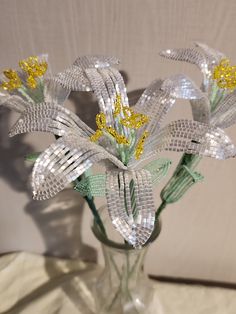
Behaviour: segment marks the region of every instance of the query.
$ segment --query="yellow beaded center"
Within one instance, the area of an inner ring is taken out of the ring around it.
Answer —
[[[121,119],[120,122],[123,125],[129,128],[132,128],[137,129],[141,127],[149,121],[148,115],[147,117],[146,115],[139,113],[135,113],[133,109],[129,107],[125,106],[122,106],[121,101],[121,96],[119,95],[117,95],[116,100],[114,105],[115,109],[113,115],[115,117],[116,117],[123,112],[124,118]]]
[[[24,60],[19,61],[19,65],[22,70],[28,74],[27,83],[28,87],[32,88],[33,89],[37,87],[37,82],[36,78],[43,76],[47,70],[48,66],[47,62],[45,61],[39,62],[38,57],[34,56],[32,56]]]
[[[106,117],[104,113],[100,113],[96,115],[96,123],[98,128],[96,131],[90,138],[91,141],[96,142],[100,137],[104,135],[104,132],[106,132],[110,134],[115,139],[118,144],[123,144],[128,145],[129,143],[128,139],[124,136],[118,133],[115,129],[111,127],[106,125]]]
[[[4,70],[3,73],[5,76],[9,81],[5,81],[1,84],[1,88],[4,88],[2,89],[7,90],[12,91],[12,90],[20,88],[22,84],[21,80],[17,72],[11,69],[7,69],[9,70]]]
[[[213,79],[216,80],[217,86],[224,89],[228,89],[232,90],[236,88],[236,66],[232,66],[230,65],[230,61],[227,59],[222,59],[219,64],[214,68],[213,75]]]
[[[119,123],[124,126],[131,129],[137,129],[141,128],[144,124],[148,123],[149,119],[146,115],[139,113],[135,113],[133,109],[122,105],[121,95],[117,94],[116,99],[114,103],[114,108],[113,115],[114,119],[118,119]],[[118,144],[130,145],[130,141],[123,135],[119,134],[113,127],[107,126],[106,121],[106,117],[104,113],[100,113],[96,115],[96,123],[98,128],[94,134],[90,137],[91,141],[95,142],[101,138],[106,132],[114,138]],[[144,142],[147,137],[148,137],[149,133],[145,131],[139,140],[135,149],[135,159],[139,159],[143,152]]]
[[[135,157],[137,160],[140,159],[141,155],[143,154],[144,148],[144,144],[146,139],[149,135],[149,132],[148,131],[144,131],[143,135],[142,135],[137,144],[135,152]]]
[[[32,89],[35,89],[37,86],[37,78],[38,78],[44,75],[47,70],[48,66],[47,62],[45,61],[39,62],[38,57],[34,56],[32,56],[24,60],[19,61],[19,65],[22,70],[27,74],[27,86]],[[2,72],[9,81],[3,81],[0,87],[6,90],[12,91],[12,90],[20,88],[23,84],[17,72],[11,69],[9,69]]]

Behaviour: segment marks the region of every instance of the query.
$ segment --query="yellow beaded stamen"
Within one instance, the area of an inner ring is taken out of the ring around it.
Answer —
[[[90,140],[93,142],[99,141],[98,140],[103,134],[102,130],[98,130],[100,129],[96,130],[96,131],[91,137],[90,135]]]
[[[140,128],[149,121],[149,117],[143,114],[139,113],[135,113],[133,109],[122,105],[121,95],[117,93],[114,105],[113,117],[116,118],[120,115],[123,114],[119,119],[119,123],[126,127],[132,129],[136,129]],[[94,134],[90,138],[91,141],[95,142],[106,132],[110,134],[114,138],[118,144],[130,145],[130,141],[123,135],[119,134],[113,127],[106,125],[106,117],[104,113],[100,113],[96,115],[96,123],[98,128]],[[139,159],[143,152],[145,139],[149,136],[149,132],[145,131],[142,135],[137,144],[135,151],[135,159]]]
[[[121,99],[121,97],[118,93],[114,104],[115,109],[113,115],[115,117],[117,117],[121,112],[122,109],[125,118],[121,119],[120,122],[123,125],[129,128],[132,128],[137,129],[141,127],[149,121],[149,117],[143,114],[133,112],[135,111],[131,108],[126,106],[122,106]]]
[[[21,80],[17,72],[11,69],[9,69],[4,71],[3,70],[3,75],[4,74],[6,78],[10,79],[9,80],[8,82],[4,81],[1,85],[0,87],[6,90],[12,91],[12,90],[20,88],[22,84]]]
[[[125,118],[121,120],[121,124],[129,128],[132,128],[137,129],[141,127],[149,121],[149,120],[148,116],[144,115],[145,114],[135,113],[132,108],[127,107],[123,107],[123,111],[125,116]]]
[[[103,134],[103,131],[102,131],[105,127],[106,129],[106,117],[104,113],[100,113],[96,115],[96,124],[98,128],[95,133],[91,136],[90,135],[90,139],[92,142],[96,142]]]
[[[214,68],[213,75],[213,79],[216,80],[218,87],[231,90],[236,88],[236,66],[230,66],[230,61],[227,59],[222,59],[219,64]]]
[[[96,123],[99,130],[100,128],[100,130],[105,128],[106,126],[106,117],[104,113],[100,113],[96,115]]]
[[[135,157],[137,160],[140,159],[140,158],[143,153],[144,147],[144,143],[146,139],[149,135],[149,132],[147,131],[145,131],[140,138],[137,144],[135,152]]]
[[[48,66],[47,62],[45,61],[43,61],[39,62],[38,57],[34,56],[32,56],[24,60],[19,61],[19,65],[23,71],[27,73],[28,76],[27,81],[27,86],[33,89],[37,87],[37,82],[36,78],[43,76],[47,70]]]
[[[117,93],[116,98],[114,105],[115,109],[113,113],[113,116],[116,117],[120,114],[122,105],[121,102],[121,96],[122,95],[118,94]]]
[[[130,142],[129,141],[126,137],[122,135],[117,133],[115,129],[111,127],[106,127],[106,131],[115,138],[118,144],[130,145],[129,144]]]
[[[103,131],[105,131],[109,133],[110,135],[114,137],[118,144],[123,144],[128,145],[129,143],[128,139],[124,136],[120,134],[117,133],[115,129],[111,127],[106,125],[106,117],[104,113],[100,113],[96,115],[96,123],[98,128],[96,131],[90,138],[91,141],[95,142],[104,134]]]

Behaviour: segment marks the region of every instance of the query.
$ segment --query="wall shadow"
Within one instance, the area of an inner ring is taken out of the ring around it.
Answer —
[[[70,187],[61,192],[52,199],[45,201],[35,201],[33,200],[29,201],[25,208],[25,212],[33,219],[43,237],[46,248],[45,254],[48,256],[53,256],[63,258],[79,258],[85,261],[92,262],[97,262],[97,254],[95,249],[83,242],[82,235],[82,231],[83,215],[85,210],[88,210],[82,197]]]
[[[96,250],[82,241],[81,228],[85,204],[82,197],[72,189],[67,189],[58,194],[55,198],[45,201],[36,201],[32,200],[32,193],[29,184],[32,167],[25,164],[25,156],[34,151],[33,146],[24,141],[26,135],[19,135],[9,139],[8,133],[10,128],[12,113],[4,107],[0,106],[0,178],[9,185],[12,190],[18,192],[27,194],[28,201],[24,209],[25,213],[30,216],[41,233],[45,246],[45,250],[44,254],[52,256],[71,258],[81,258],[87,261],[96,262],[97,258]]]

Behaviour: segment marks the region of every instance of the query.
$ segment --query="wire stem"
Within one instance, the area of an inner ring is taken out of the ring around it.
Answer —
[[[94,198],[89,196],[84,196],[83,198],[87,203],[94,217],[95,222],[96,222],[104,236],[107,238],[107,236],[105,228],[101,218],[97,209],[94,202]],[[75,184],[81,181],[83,177],[83,175],[80,175],[74,182]]]
[[[84,198],[86,201],[94,217],[95,221],[98,225],[100,229],[104,235],[106,238],[107,236],[106,231],[104,225],[100,216],[97,209],[96,208],[93,198],[89,198],[88,196],[84,196]]]

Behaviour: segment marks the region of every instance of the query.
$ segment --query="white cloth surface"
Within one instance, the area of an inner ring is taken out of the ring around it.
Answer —
[[[21,252],[4,255],[0,259],[0,313],[19,314],[76,314],[80,313],[87,314],[91,314],[95,313],[92,292],[93,283],[97,276],[99,269],[97,265],[85,263],[78,260],[66,260],[55,258],[51,258],[33,254]],[[236,291],[228,289],[214,288],[210,288],[199,286],[195,286],[161,283],[155,281],[157,304],[160,304],[155,314],[236,314]]]

